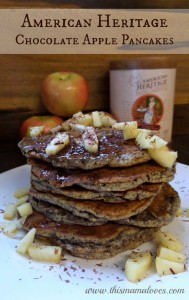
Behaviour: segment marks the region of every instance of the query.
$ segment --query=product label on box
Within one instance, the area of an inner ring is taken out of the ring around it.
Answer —
[[[171,141],[173,116],[175,80],[176,73],[176,69],[141,69],[139,70],[112,70],[110,73],[110,105],[111,113],[120,121],[130,121],[134,120],[137,121],[140,128],[150,129],[168,141]]]

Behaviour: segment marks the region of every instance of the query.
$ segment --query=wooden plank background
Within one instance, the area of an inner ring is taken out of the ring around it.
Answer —
[[[41,84],[44,78],[49,74],[56,71],[74,71],[80,73],[87,79],[89,90],[89,102],[85,110],[109,110],[109,61],[119,59],[126,59],[127,55],[0,55],[0,116],[0,139],[12,139],[18,136],[18,131],[23,120],[30,116],[44,114],[48,113],[43,106],[41,100]],[[189,86],[188,82],[189,66],[189,55],[174,55],[177,66],[177,78],[176,85],[175,104],[189,104]]]
[[[17,166],[25,163],[25,158],[23,158],[17,146],[19,138],[19,129],[24,119],[30,116],[38,114],[47,114],[41,102],[40,95],[41,82],[45,76],[54,71],[68,70],[81,73],[87,79],[89,88],[90,98],[86,110],[100,109],[105,110],[109,110],[109,62],[112,60],[128,58],[126,55],[0,55],[0,172]],[[189,111],[189,55],[174,55],[174,58],[177,63],[177,75],[175,99],[175,108],[173,134],[173,147],[180,152],[179,161],[189,164],[189,117],[188,119]],[[167,1],[163,0],[156,1],[146,0],[132,0],[127,1],[123,0],[111,1],[106,0],[102,1],[92,0],[69,1],[69,4],[65,1],[59,0],[54,1],[50,0],[32,0],[20,1],[0,0],[0,8],[6,8],[15,7],[19,8],[26,7],[61,7],[108,8],[189,8],[189,0],[171,0]]]
[[[1,0],[0,7],[56,7],[70,7],[93,8],[189,8],[189,0],[160,0],[156,1],[148,0],[118,0],[114,1],[110,0],[68,0],[67,1],[61,0],[22,0],[18,1],[10,0]]]

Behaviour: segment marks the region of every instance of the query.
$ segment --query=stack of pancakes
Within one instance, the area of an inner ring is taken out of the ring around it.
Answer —
[[[27,217],[23,228],[29,230],[35,226],[38,236],[47,237],[73,255],[89,259],[98,259],[111,257],[121,252],[135,248],[144,242],[153,239],[153,235],[162,226],[172,221],[180,204],[179,194],[167,183],[174,178],[175,168],[164,168],[152,161],[147,151],[139,149],[134,140],[124,141],[121,130],[107,129],[95,129],[99,144],[97,153],[90,153],[84,149],[82,138],[82,131],[78,130],[68,131],[70,141],[68,145],[56,154],[48,156],[45,151],[47,146],[55,136],[55,133],[32,138],[25,138],[18,144],[22,152],[28,159],[28,163],[31,167],[31,187],[29,200],[33,208],[33,214]]]

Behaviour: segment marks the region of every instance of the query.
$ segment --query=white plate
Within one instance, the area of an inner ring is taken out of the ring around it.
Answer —
[[[39,300],[43,299],[48,300],[53,299],[57,300],[70,299],[128,299],[174,299],[186,299],[189,295],[189,271],[176,275],[165,276],[160,278],[152,268],[141,282],[135,284],[127,281],[124,272],[124,265],[129,252],[125,252],[111,259],[99,260],[88,260],[80,259],[67,255],[60,265],[36,262],[20,255],[14,250],[18,242],[18,238],[12,239],[0,232],[0,298],[3,300],[24,300]],[[0,209],[4,209],[7,203],[15,203],[14,192],[18,189],[29,187],[30,167],[25,165],[6,172],[0,175]],[[181,164],[177,164],[177,170],[175,178],[171,185],[179,192],[184,209],[189,208],[189,166]],[[183,216],[175,219],[172,223],[164,228],[172,233],[179,238],[185,246],[184,253],[189,257],[189,243],[188,239],[189,229],[189,219]],[[146,243],[136,249],[155,251],[153,243]],[[0,216],[0,221],[4,221],[2,210]]]

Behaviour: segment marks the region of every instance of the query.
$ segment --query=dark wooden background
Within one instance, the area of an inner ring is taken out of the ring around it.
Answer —
[[[79,72],[87,79],[89,88],[90,98],[86,110],[92,110],[96,109],[109,111],[109,62],[112,60],[128,58],[126,55],[0,55],[0,172],[4,171],[25,163],[25,158],[23,158],[17,146],[19,139],[19,129],[23,121],[28,117],[34,115],[47,114],[41,102],[40,94],[41,82],[46,75],[54,71],[67,70]],[[172,146],[179,151],[179,161],[183,163],[189,164],[189,55],[174,55],[174,58],[177,63],[177,75],[175,99],[175,109]],[[0,1],[0,8],[11,7],[83,7],[92,8],[96,7],[123,8],[189,8],[189,0],[178,0],[166,1],[162,0],[156,1],[141,1],[137,0],[127,1],[69,1],[69,5],[64,1],[3,1]]]
[[[148,0],[96,0],[65,0],[67,1],[61,0],[22,0],[18,1],[10,0],[0,0],[0,7],[62,7],[70,7],[93,8],[146,8],[144,9],[153,8],[165,8],[169,9],[169,8],[173,9],[173,8],[177,9],[182,8],[189,8],[189,0],[160,0],[156,1]]]

